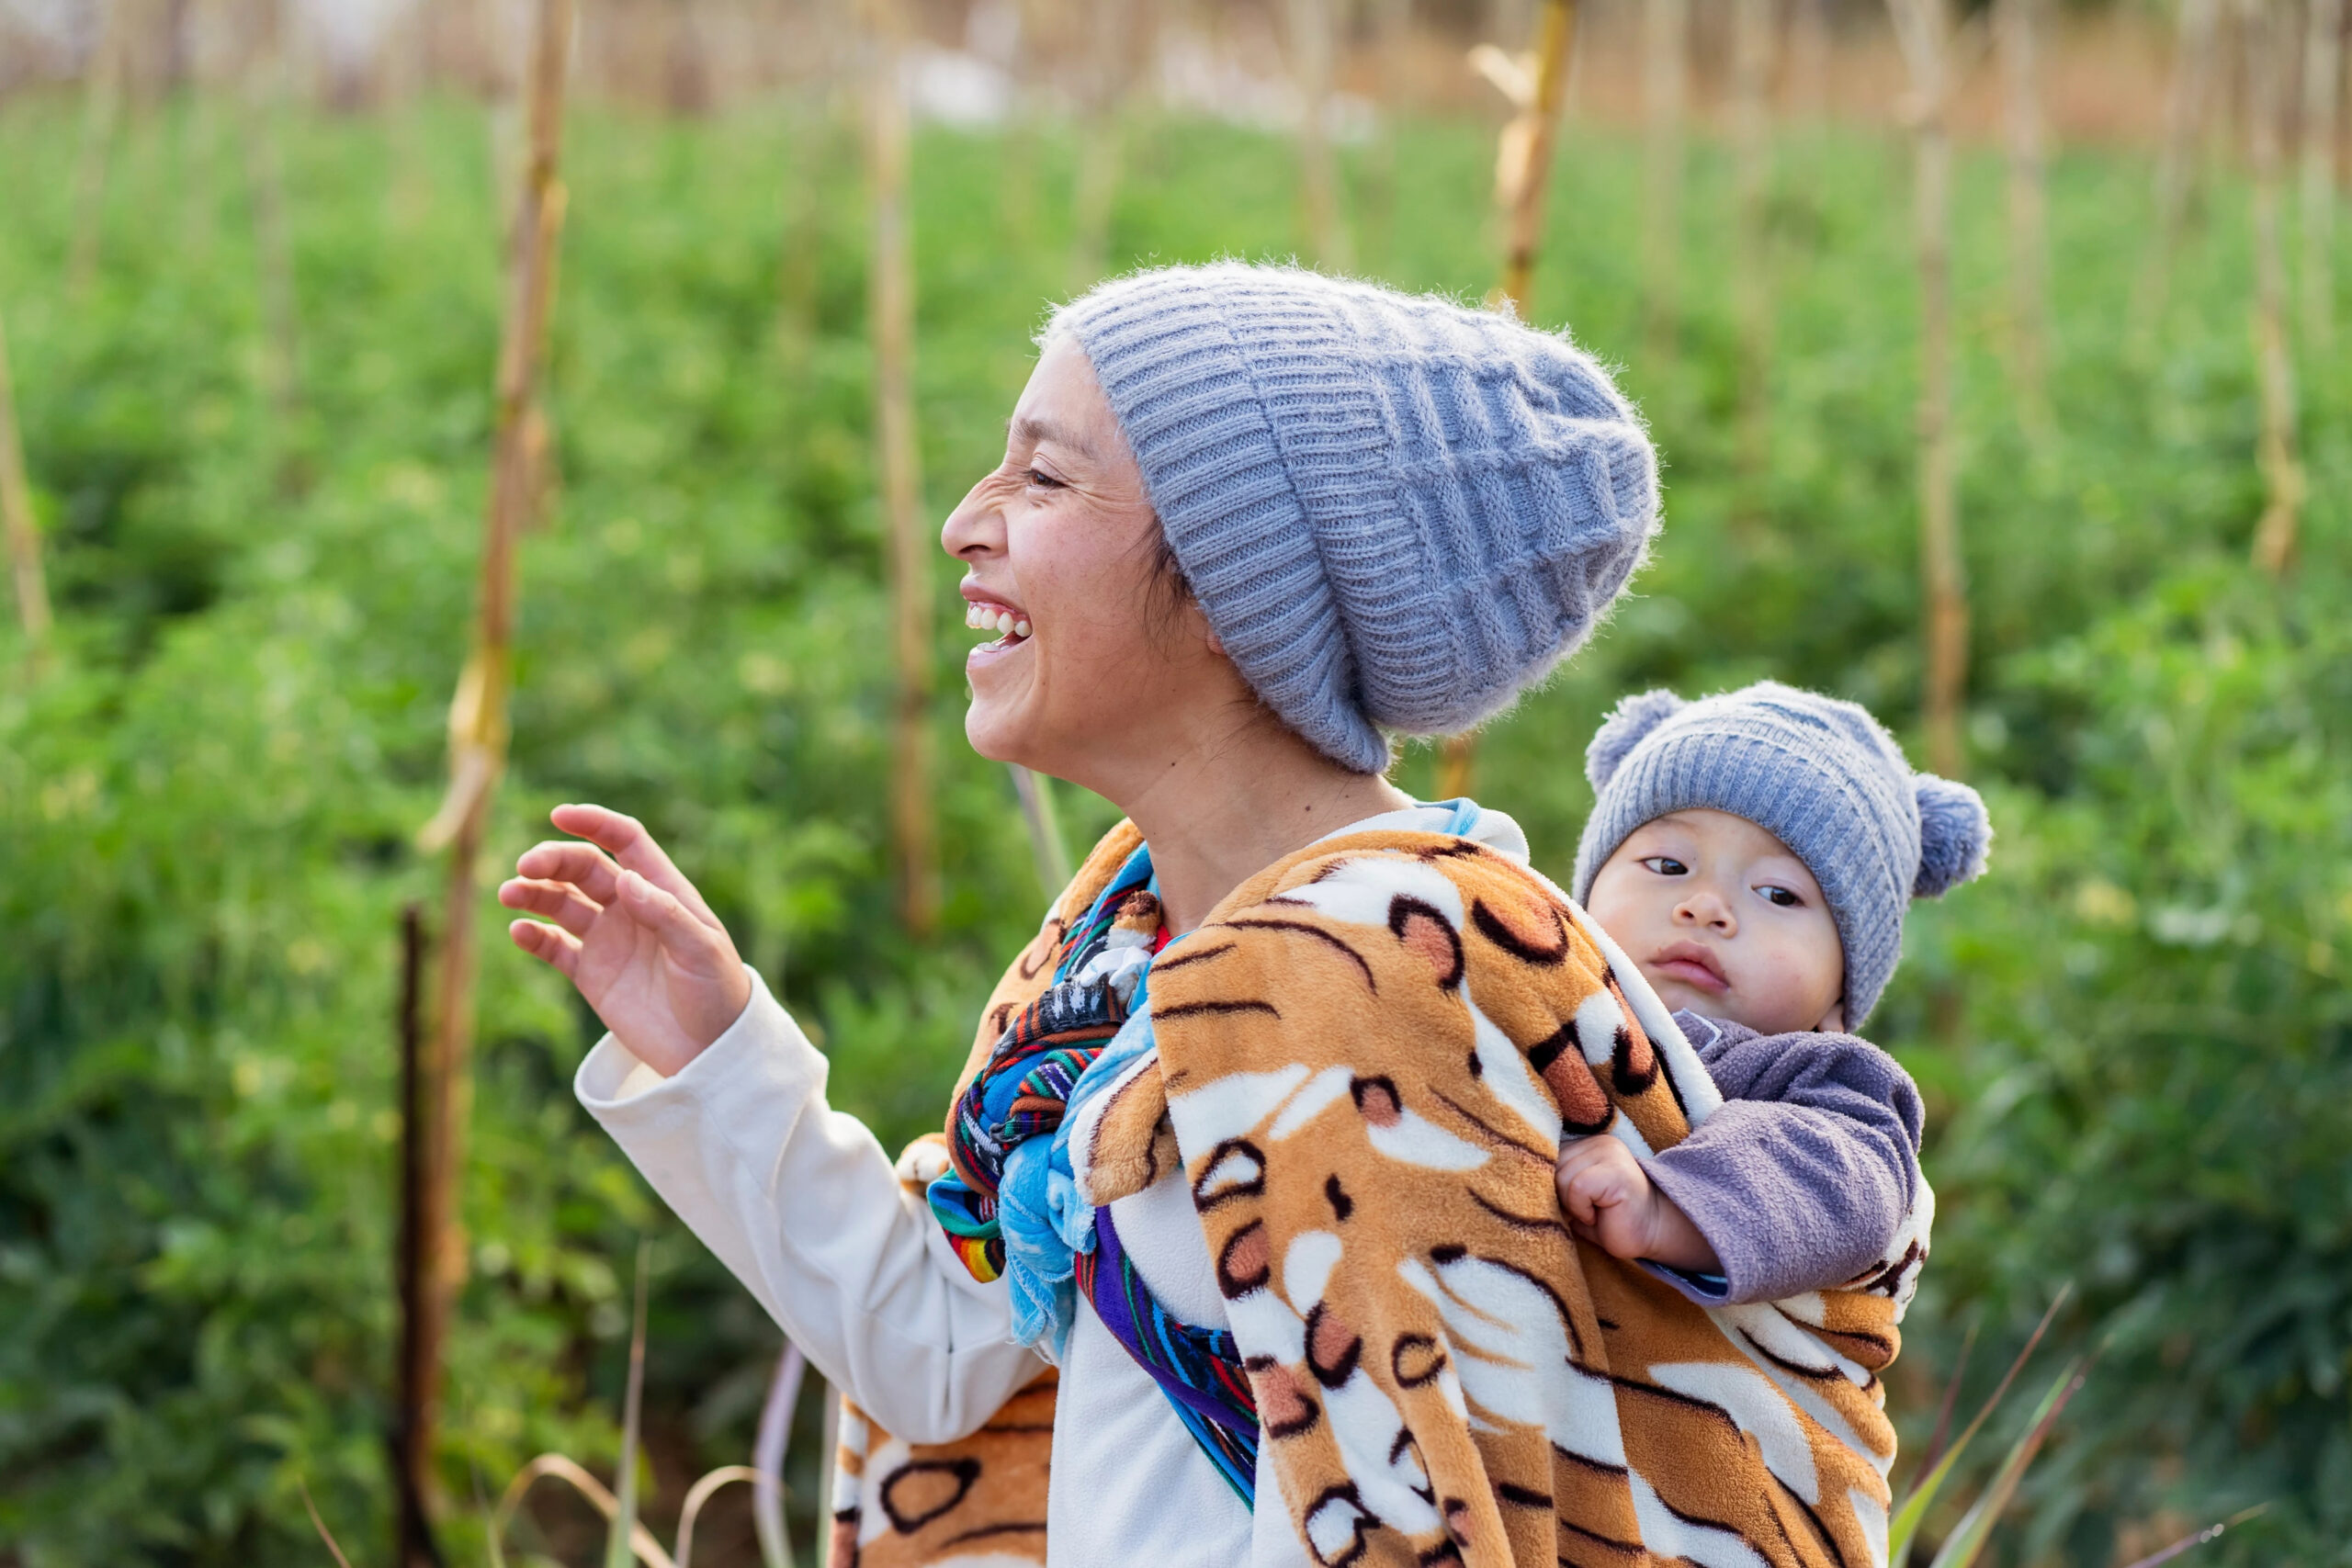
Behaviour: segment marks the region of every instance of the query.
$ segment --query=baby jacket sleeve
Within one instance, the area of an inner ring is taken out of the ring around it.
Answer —
[[[1700,1304],[1717,1305],[1771,1300],[1846,1284],[1881,1258],[1902,1224],[1921,1179],[1917,1160],[1924,1122],[1920,1097],[1908,1073],[1885,1052],[1851,1035],[1811,1032],[1764,1037],[1737,1024],[1682,1012],[1675,1016],[1727,1101],[1680,1142],[1642,1161],[1654,1182],[1691,1221],[1723,1261],[1719,1280],[1654,1265],[1652,1270]]]

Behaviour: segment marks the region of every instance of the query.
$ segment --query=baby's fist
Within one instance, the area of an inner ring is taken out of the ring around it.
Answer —
[[[1683,1213],[1657,1188],[1630,1149],[1616,1137],[1603,1134],[1564,1144],[1555,1167],[1555,1181],[1562,1208],[1576,1235],[1622,1259],[1645,1258],[1688,1269],[1715,1272],[1721,1264],[1713,1248]]]

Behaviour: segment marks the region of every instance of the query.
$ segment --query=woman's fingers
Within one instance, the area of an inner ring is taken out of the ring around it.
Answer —
[[[607,852],[625,870],[635,872],[657,887],[670,894],[695,919],[716,931],[723,928],[689,881],[677,869],[643,825],[633,818],[594,804],[566,804],[551,812],[551,821],[562,830],[585,838]]]
[[[548,840],[533,847],[517,859],[516,871],[521,878],[572,884],[589,899],[600,906],[611,904],[617,894],[619,869],[610,858],[593,844],[573,840]]]
[[[584,938],[603,911],[603,906],[587,897],[573,883],[546,879],[514,878],[502,884],[497,894],[503,906],[555,921],[572,936]]]
[[[650,929],[673,958],[706,958],[711,952],[713,927],[708,927],[673,894],[634,870],[624,870],[619,880],[619,899],[632,916]]]
[[[555,927],[534,920],[519,919],[509,923],[510,939],[523,951],[548,963],[570,978],[575,978],[582,945],[578,939]]]

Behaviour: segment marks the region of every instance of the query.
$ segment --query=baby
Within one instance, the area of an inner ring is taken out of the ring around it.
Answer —
[[[1598,795],[1579,846],[1572,892],[1652,984],[1722,1089],[1727,1102],[1680,1143],[1644,1158],[1614,1136],[1591,1136],[1564,1145],[1555,1172],[1561,1204],[1576,1234],[1616,1257],[1643,1261],[1692,1298],[1710,1304],[1770,1300],[1846,1283],[1882,1255],[1913,1198],[1922,1116],[1916,1087],[1891,1056],[1846,1032],[1863,1025],[1898,962],[1905,908],[1913,897],[1935,897],[1981,873],[1991,832],[1980,797],[1968,786],[1910,770],[1888,732],[1858,705],[1768,682],[1691,704],[1660,690],[1623,700],[1588,747],[1588,772]]]

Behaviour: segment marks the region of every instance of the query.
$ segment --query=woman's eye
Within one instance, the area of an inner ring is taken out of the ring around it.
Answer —
[[[1662,856],[1645,857],[1640,863],[1657,874],[1670,876],[1679,876],[1688,874],[1688,868],[1684,863],[1671,857]]]
[[[1061,488],[1062,481],[1033,467],[1026,470],[1025,479],[1029,485],[1038,488]]]
[[[1778,886],[1765,885],[1756,889],[1764,896],[1769,902],[1782,908],[1799,907],[1804,901],[1791,889]]]

